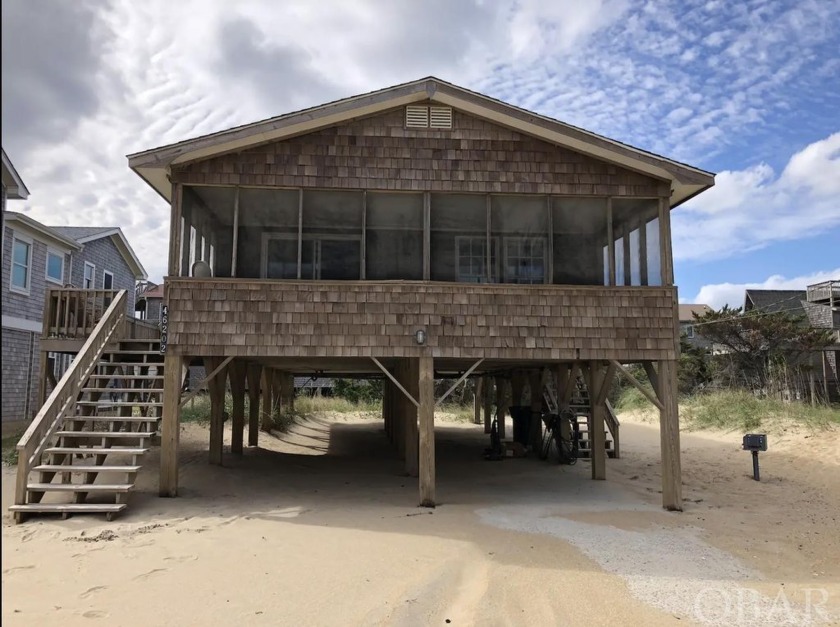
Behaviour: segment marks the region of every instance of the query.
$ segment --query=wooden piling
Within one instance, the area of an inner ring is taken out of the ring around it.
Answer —
[[[161,441],[159,487],[159,495],[163,497],[176,497],[178,490],[178,463],[180,424],[180,417],[181,371],[183,360],[182,356],[166,353],[164,360],[164,375],[163,416],[161,424]]]
[[[420,406],[419,411],[419,466],[420,478],[419,482],[420,496],[420,505],[426,507],[434,507],[436,503],[435,490],[435,455],[434,410],[435,405],[434,392],[434,366],[432,357],[420,357],[418,361],[419,397]]]
[[[248,446],[258,446],[260,411],[260,392],[261,372],[262,368],[260,364],[254,363],[249,363],[247,367],[247,379],[249,402]]]
[[[232,399],[232,416],[231,453],[239,455],[243,455],[245,407],[245,393],[247,374],[247,368],[245,362],[235,358],[228,366]]]

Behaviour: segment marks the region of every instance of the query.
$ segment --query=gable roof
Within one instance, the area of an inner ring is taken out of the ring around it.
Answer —
[[[165,146],[128,155],[129,167],[166,199],[170,200],[171,190],[168,174],[172,166],[202,160],[262,144],[312,132],[356,118],[365,117],[416,102],[433,101],[592,157],[671,182],[671,207],[676,206],[714,185],[714,174],[596,134],[432,77],[422,79],[348,98]]]
[[[73,238],[52,227],[48,227],[28,216],[17,212],[7,211],[5,214],[5,221],[12,224],[18,223],[39,234],[49,241],[59,244],[72,250],[79,250],[83,247]]]
[[[796,315],[804,315],[805,313],[802,302],[806,300],[807,294],[806,290],[766,290],[748,289],[745,293],[745,300],[744,311],[757,310],[768,313],[786,312]]]
[[[4,149],[0,148],[0,152],[2,152],[2,182],[6,189],[6,197],[12,199],[27,199],[29,195],[29,191],[11,161],[6,154]]]
[[[679,318],[679,322],[689,322],[694,320],[694,314],[699,316],[712,311],[712,308],[705,304],[678,304]]]
[[[127,239],[119,227],[90,227],[68,226],[51,226],[50,228],[79,243],[83,244],[107,237],[111,237],[118,250],[134,274],[136,280],[143,280],[147,278],[146,271]]]
[[[138,299],[161,298],[161,300],[164,296],[164,287],[161,283],[161,285],[154,285],[150,286],[138,295]]]

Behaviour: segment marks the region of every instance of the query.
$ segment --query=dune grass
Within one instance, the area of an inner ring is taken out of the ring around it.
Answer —
[[[18,455],[16,447],[18,442],[23,434],[23,430],[21,432],[7,436],[2,438],[2,452],[0,456],[4,465],[17,465]]]

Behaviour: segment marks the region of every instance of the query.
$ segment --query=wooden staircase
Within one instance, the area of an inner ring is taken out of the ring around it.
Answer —
[[[137,339],[108,342],[108,337],[94,352],[87,345],[77,356],[18,445],[19,460],[16,502],[10,509],[19,523],[31,514],[56,513],[66,516],[72,513],[105,513],[109,520],[127,507],[127,500],[141,466],[140,462],[156,432],[162,409],[163,363],[159,340]],[[93,335],[89,343],[97,344]]]
[[[575,389],[571,397],[570,408],[574,413],[578,428],[578,458],[591,458],[590,440],[589,436],[591,416],[591,406],[588,389],[583,378],[579,376],[575,378]],[[607,400],[606,434],[605,445],[608,457],[613,458],[619,457],[619,450],[617,445],[613,446],[613,438],[617,444],[619,424],[612,407]],[[556,386],[553,380],[550,376],[546,382],[545,395],[545,402],[550,412],[554,413],[558,412]],[[608,436],[612,435],[612,439]]]

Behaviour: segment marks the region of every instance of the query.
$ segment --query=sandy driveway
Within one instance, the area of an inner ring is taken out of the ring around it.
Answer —
[[[151,454],[127,513],[111,524],[98,517],[42,518],[17,526],[3,516],[3,625],[103,624],[116,625],[528,625],[793,624],[825,624],[830,612],[840,614],[840,440],[835,433],[817,438],[803,432],[771,438],[771,450],[762,459],[763,482],[752,482],[749,455],[739,450],[740,434],[683,434],[685,513],[666,513],[658,507],[658,429],[626,420],[622,426],[623,459],[607,461],[608,482],[591,482],[587,461],[567,468],[529,459],[484,462],[480,457],[487,440],[480,427],[443,423],[437,431],[439,508],[418,510],[416,479],[404,477],[377,420],[335,418],[306,421],[288,434],[261,437],[261,449],[249,449],[241,460],[227,454],[222,469],[206,464],[207,430],[188,424],[182,435],[182,496],[175,500],[156,497],[157,453]],[[13,469],[3,468],[3,511],[13,495]]]

